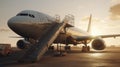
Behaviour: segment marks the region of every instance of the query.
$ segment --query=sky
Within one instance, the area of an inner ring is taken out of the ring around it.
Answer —
[[[61,16],[61,20],[63,19],[65,15],[71,14],[74,15],[75,21],[75,26],[86,31],[88,22],[88,18],[91,13],[92,15],[92,34],[94,35],[115,34],[119,34],[120,32],[120,0],[0,0],[0,43],[9,43],[13,45],[11,46],[15,46],[15,44],[19,38],[11,38],[11,36],[19,36],[16,34],[8,28],[7,23],[7,22],[10,18],[14,16],[18,13],[23,10],[33,10],[45,13],[49,15],[54,17],[56,14]],[[110,38],[104,39],[106,42],[107,46],[113,45],[120,46],[120,37],[119,37],[115,39],[114,38]]]

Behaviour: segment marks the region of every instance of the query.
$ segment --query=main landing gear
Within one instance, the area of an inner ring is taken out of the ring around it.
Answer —
[[[87,41],[84,41],[84,45],[86,45],[82,47],[82,52],[89,52],[90,50],[90,46],[87,46]]]
[[[48,49],[53,56],[65,56],[66,55],[66,51],[64,51],[61,45],[62,44],[57,44],[57,46],[56,50],[54,46],[49,46],[49,48]],[[66,50],[70,50],[70,47],[68,46],[67,45]]]
[[[82,52],[89,52],[90,51],[90,47],[88,46],[83,46],[82,48]]]
[[[62,50],[62,48],[61,44],[57,44],[57,49],[54,53],[54,56],[65,56],[66,54],[66,52]]]
[[[71,50],[71,46],[66,45],[64,48],[66,52],[72,51]]]

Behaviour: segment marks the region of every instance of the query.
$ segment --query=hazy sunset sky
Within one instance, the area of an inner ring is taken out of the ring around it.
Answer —
[[[93,17],[92,22],[92,34],[96,35],[103,34],[120,34],[120,0],[0,0],[0,43],[10,43],[14,46],[18,39],[10,38],[8,37],[12,36],[16,36],[16,34],[10,30],[7,26],[7,20],[14,16],[18,13],[23,10],[33,10],[45,13],[50,15],[53,16],[57,14],[61,16],[62,20],[64,16],[68,14],[71,14],[75,16],[75,26],[82,29],[86,31],[88,22],[88,18],[91,13]],[[119,45],[120,47],[120,37],[119,37],[115,39],[113,38],[103,39],[105,40],[107,45],[112,45],[114,44],[118,46]]]

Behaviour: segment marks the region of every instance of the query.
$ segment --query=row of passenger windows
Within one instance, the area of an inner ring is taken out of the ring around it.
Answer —
[[[34,18],[35,18],[35,16],[31,14],[21,13],[16,15],[19,16],[28,16]]]

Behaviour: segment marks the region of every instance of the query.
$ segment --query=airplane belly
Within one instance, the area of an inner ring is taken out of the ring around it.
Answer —
[[[53,42],[56,43],[68,44],[72,44],[76,45],[78,43],[68,34],[59,34],[55,41]]]
[[[10,27],[14,32],[23,37],[28,38],[38,39],[42,37],[44,33],[45,34],[46,33],[48,29],[53,25],[51,24],[55,24],[53,23],[45,23],[43,24],[23,24],[15,25]]]

